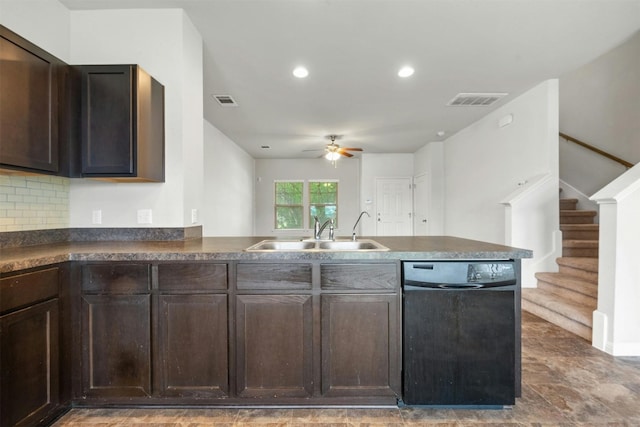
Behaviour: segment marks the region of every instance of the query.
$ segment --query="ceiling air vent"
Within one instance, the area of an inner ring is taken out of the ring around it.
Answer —
[[[233,98],[229,95],[212,95],[219,104],[224,107],[237,107],[238,105]]]
[[[459,93],[445,105],[450,106],[473,107],[478,106],[483,107],[490,106],[494,104],[502,98],[508,95],[508,93]]]

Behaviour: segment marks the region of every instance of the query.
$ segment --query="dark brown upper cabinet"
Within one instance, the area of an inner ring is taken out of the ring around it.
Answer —
[[[68,75],[65,63],[3,26],[0,26],[0,168],[5,168],[52,174],[66,174],[64,165],[60,164],[60,148],[68,142],[61,140],[60,129],[65,127],[65,112],[60,110],[59,105],[65,102],[66,79]],[[63,138],[68,135],[63,131]]]
[[[164,182],[164,163],[165,158],[164,143],[164,87],[137,65],[89,65],[77,67],[81,75],[81,173],[84,177],[143,182]]]

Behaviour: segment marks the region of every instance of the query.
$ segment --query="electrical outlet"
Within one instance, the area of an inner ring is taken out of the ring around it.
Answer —
[[[150,209],[141,209],[137,211],[137,223],[140,224],[152,224],[152,210]]]
[[[198,210],[196,209],[192,209],[191,212],[191,222],[192,224],[196,224],[198,221]]]
[[[102,211],[100,210],[93,210],[92,213],[92,224],[102,224]]]

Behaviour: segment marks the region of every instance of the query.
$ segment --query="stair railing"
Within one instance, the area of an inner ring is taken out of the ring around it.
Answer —
[[[598,148],[568,135],[561,132],[558,134],[563,138],[568,141],[576,144],[594,152],[600,155],[618,163],[622,165],[628,169],[633,167],[634,164],[624,160],[620,158]]]

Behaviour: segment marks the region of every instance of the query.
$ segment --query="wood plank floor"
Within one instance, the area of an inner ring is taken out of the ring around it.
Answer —
[[[593,348],[588,342],[533,315],[523,312],[523,395],[512,408],[499,410],[424,409],[406,408],[372,409],[173,409],[73,409],[56,422],[54,426],[109,426],[174,427],[237,426],[428,426],[454,427],[473,426],[505,426],[556,427],[582,426],[597,427],[640,426],[640,357],[628,358],[614,357]]]

